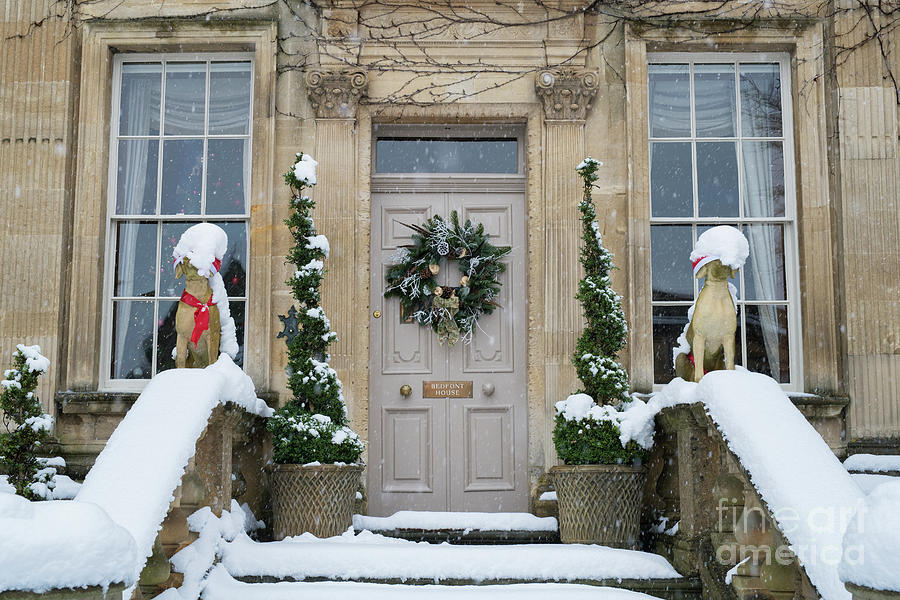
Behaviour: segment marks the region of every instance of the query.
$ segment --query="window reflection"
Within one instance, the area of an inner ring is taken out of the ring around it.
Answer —
[[[477,139],[473,138],[457,139],[435,138],[398,138],[384,137],[376,140],[376,173],[487,173],[514,174],[518,172],[518,144],[516,139]]]
[[[788,315],[791,302],[787,256],[794,234],[794,223],[787,205],[786,155],[781,98],[781,65],[777,63],[713,62],[700,56],[696,62],[649,64],[649,102],[652,302],[653,318],[654,375],[656,383],[667,383],[674,375],[671,351],[687,320],[687,311],[704,282],[694,282],[689,259],[694,240],[711,226],[725,224],[741,228],[750,245],[750,257],[736,277],[729,281],[735,287],[738,319],[735,361],[751,370],[766,373],[782,383],[790,382]]]
[[[116,98],[119,121],[111,156],[116,175],[111,225],[115,246],[110,317],[109,374],[110,379],[149,379],[157,371],[175,367],[171,354],[175,344],[174,320],[184,280],[175,280],[172,252],[182,233],[190,226],[214,217],[230,239],[220,272],[230,298],[230,309],[236,325],[240,353],[236,362],[242,365],[248,239],[252,66],[250,61],[193,60],[189,63],[164,57],[158,62],[130,63],[120,58],[121,84]],[[178,218],[190,214],[190,221]]]

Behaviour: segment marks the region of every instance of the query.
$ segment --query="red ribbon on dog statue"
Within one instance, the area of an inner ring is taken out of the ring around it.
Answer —
[[[194,313],[194,319],[195,325],[191,335],[191,342],[196,346],[203,332],[209,329],[209,307],[215,305],[211,298],[206,304],[202,302],[191,294],[186,290],[184,290],[180,300],[186,304],[196,309]],[[216,258],[212,264],[217,273],[221,267],[221,260]]]
[[[191,294],[186,290],[184,290],[180,300],[186,304],[196,309],[194,313],[194,327],[191,336],[191,342],[196,346],[203,332],[209,329],[209,307],[215,305],[211,298],[206,304],[202,302]]]

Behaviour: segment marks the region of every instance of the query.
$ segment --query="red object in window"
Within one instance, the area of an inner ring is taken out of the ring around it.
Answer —
[[[209,329],[209,307],[215,305],[211,298],[208,302],[204,303],[185,290],[181,296],[180,301],[196,309],[194,313],[194,317],[195,325],[191,337],[191,342],[196,346],[203,332]]]

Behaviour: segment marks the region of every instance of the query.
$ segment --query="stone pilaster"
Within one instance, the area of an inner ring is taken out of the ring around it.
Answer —
[[[319,232],[328,236],[332,253],[326,263],[328,273],[322,288],[323,306],[333,322],[333,329],[338,335],[338,341],[331,346],[332,364],[345,384],[344,390],[349,411],[354,406],[350,376],[353,359],[367,361],[367,357],[354,357],[353,346],[355,328],[368,326],[368,313],[359,311],[368,305],[368,290],[356,290],[356,258],[355,235],[357,208],[357,113],[360,100],[366,93],[369,77],[361,70],[345,69],[341,70],[313,70],[306,74],[307,91],[316,116],[315,150],[313,156],[319,163],[317,176],[318,182],[310,193],[317,203],[315,218]]]
[[[576,390],[575,368],[571,364],[577,334],[582,327],[581,309],[574,297],[581,273],[578,259],[581,230],[577,205],[582,193],[582,187],[575,168],[584,157],[585,118],[599,86],[599,77],[594,71],[563,68],[541,71],[535,81],[535,90],[544,107],[543,157],[543,212],[545,219],[543,287],[545,291],[544,329],[545,381],[545,402],[547,430],[545,435],[547,466],[554,464],[555,451],[552,446],[554,404]]]

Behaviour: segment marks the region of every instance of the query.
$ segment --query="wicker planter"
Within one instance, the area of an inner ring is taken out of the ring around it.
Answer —
[[[560,537],[563,543],[599,544],[612,547],[633,549],[638,547],[642,495],[646,474],[644,468],[621,465],[566,465],[552,467],[550,471],[557,491]]]
[[[309,532],[318,537],[329,537],[342,534],[351,525],[354,500],[363,466],[354,464],[343,466],[330,465],[309,466],[285,464],[269,466],[273,519],[273,535],[276,540]]]

